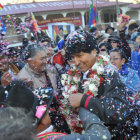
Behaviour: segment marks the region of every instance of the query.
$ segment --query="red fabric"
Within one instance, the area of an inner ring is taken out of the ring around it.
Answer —
[[[57,25],[55,25],[54,28],[55,33],[58,34],[59,34],[59,30]]]
[[[100,86],[104,81],[103,77],[99,77],[100,79]]]
[[[85,108],[87,108],[90,100],[93,96],[88,96],[85,103]]]
[[[64,65],[64,58],[61,54],[61,52],[57,53],[53,58],[53,62],[54,64],[58,64],[62,66]]]
[[[94,96],[92,92],[89,91],[85,93],[88,95],[90,95]]]
[[[3,9],[3,7],[0,3],[0,9]]]

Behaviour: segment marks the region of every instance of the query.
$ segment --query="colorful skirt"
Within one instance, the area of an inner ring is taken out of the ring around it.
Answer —
[[[63,133],[53,132],[48,132],[43,134],[37,135],[37,136],[39,140],[55,140],[60,137],[67,135],[68,134]]]

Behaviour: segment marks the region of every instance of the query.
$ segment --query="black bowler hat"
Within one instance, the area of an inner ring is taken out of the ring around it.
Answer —
[[[112,36],[114,35],[110,36],[109,35],[108,42],[115,41],[113,42],[118,42],[119,43],[120,42],[120,38],[117,36]]]
[[[108,30],[111,29],[114,31],[114,28],[110,26],[107,26],[106,30],[105,28],[105,32],[106,34]]]

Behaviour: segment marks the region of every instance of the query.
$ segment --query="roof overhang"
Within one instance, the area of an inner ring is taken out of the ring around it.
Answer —
[[[8,5],[4,6],[4,8],[0,11],[0,15],[7,15],[20,14],[34,12],[42,12],[46,11],[44,12],[58,11],[71,10],[76,9],[74,10],[81,9],[85,9],[89,8],[90,4],[91,4],[91,0],[65,0],[61,1],[52,1],[36,3],[32,3],[18,4]],[[98,0],[96,5],[96,2],[95,5],[99,8],[115,6],[116,4],[116,2],[109,2],[105,0]],[[129,3],[119,2],[119,5],[125,5]]]

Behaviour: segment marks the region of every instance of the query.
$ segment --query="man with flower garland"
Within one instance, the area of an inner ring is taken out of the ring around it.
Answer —
[[[126,99],[126,92],[124,84],[122,83],[118,74],[113,66],[109,63],[108,59],[103,57],[104,56],[97,56],[98,48],[96,42],[90,34],[86,31],[80,30],[78,30],[73,32],[67,37],[66,47],[66,51],[71,57],[73,62],[78,69],[76,71],[80,70],[81,74],[81,78],[79,81],[77,80],[70,82],[66,82],[75,78],[72,78],[68,79],[69,75],[74,77],[73,73],[74,72],[70,70],[65,81],[62,82],[66,85],[65,86],[64,97],[69,98],[70,103],[73,108],[76,109],[80,107],[81,107],[85,108],[99,117],[105,124],[109,129],[112,134],[113,139],[118,139],[122,138],[122,133],[121,135],[122,130],[119,130],[121,124],[125,123],[128,113],[129,105]],[[79,84],[72,85],[71,83],[73,83],[76,82]]]

